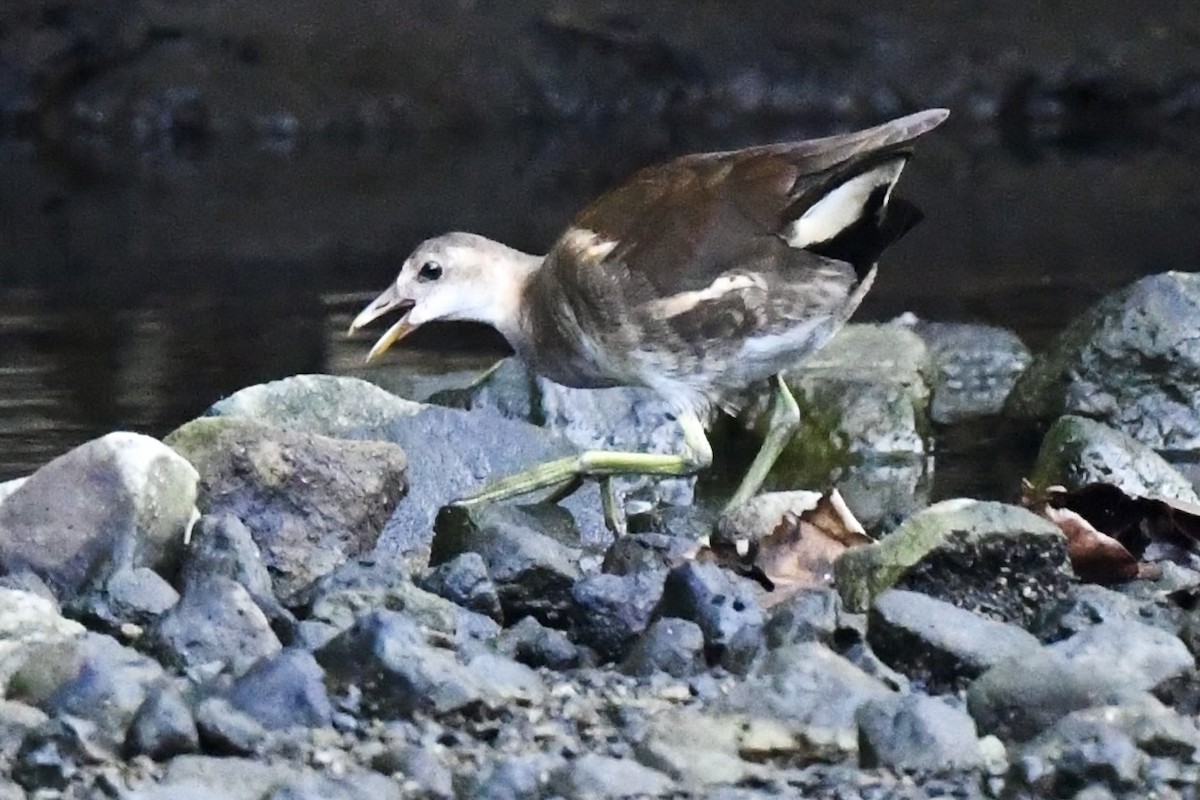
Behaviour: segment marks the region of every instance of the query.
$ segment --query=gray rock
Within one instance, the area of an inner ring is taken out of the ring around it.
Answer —
[[[692,562],[676,568],[668,573],[663,589],[662,598],[655,612],[655,617],[675,617],[695,622],[704,634],[708,659],[735,673],[744,674],[763,646],[763,631],[765,616],[750,581],[738,577],[712,564],[703,564]]]
[[[183,669],[216,663],[236,674],[241,674],[260,658],[276,653],[283,647],[265,616],[242,585],[218,575],[190,583],[178,604],[161,616],[147,634],[147,645],[164,662]]]
[[[199,734],[190,709],[178,692],[170,688],[163,687],[152,691],[139,708],[130,724],[123,751],[129,757],[144,755],[156,760],[164,761],[184,753],[196,752],[199,748]]]
[[[534,617],[525,617],[515,625],[502,633],[497,642],[497,649],[502,653],[522,663],[535,668],[542,667],[557,670],[569,669],[579,665],[581,658],[579,650],[566,634],[560,631],[544,627]]]
[[[957,499],[944,501],[915,514],[875,545],[849,549],[835,563],[835,582],[844,603],[851,611],[865,611],[879,594],[892,587],[913,590],[999,620],[1029,627],[1046,604],[1065,596],[1070,577],[1064,536],[1055,525],[1023,508],[994,502]]]
[[[1127,685],[1140,689],[1152,690],[1169,681],[1192,675],[1195,670],[1194,658],[1180,639],[1170,633],[1153,626],[1130,620],[1115,619],[1089,627],[1065,640],[1049,645],[1048,649],[1065,656],[1078,668],[1106,672],[1111,677],[1121,676]]]
[[[208,576],[219,575],[235,581],[243,586],[268,618],[288,628],[296,623],[288,611],[279,604],[274,595],[274,587],[269,573],[262,559],[262,554],[249,529],[236,517],[230,514],[205,514],[193,530],[192,540],[185,556],[181,572],[181,582],[185,587]]]
[[[91,627],[113,635],[123,635],[130,625],[143,628],[151,625],[165,612],[178,602],[180,596],[165,579],[148,567],[119,568],[114,572],[98,575],[85,586],[75,598],[68,603],[67,610],[73,617],[86,621]]]
[[[617,538],[605,553],[602,570],[607,573],[622,575],[669,570],[691,559],[699,549],[699,543],[693,539],[661,533],[640,533],[625,535]]]
[[[194,716],[200,739],[206,751],[217,755],[236,756],[256,754],[268,738],[268,732],[256,718],[235,708],[223,697],[209,697],[200,702],[196,707]]]
[[[1180,271],[1148,276],[1108,296],[1067,326],[1046,351],[1038,355],[1019,379],[1006,406],[1007,413],[1024,418],[1051,419],[1066,413],[1098,420],[1157,450],[1184,451],[1200,450],[1200,417],[1195,398],[1200,397],[1200,344],[1193,334],[1200,321],[1200,276]]]
[[[913,329],[925,343],[929,351],[932,367],[929,377],[932,391],[930,414],[934,422],[943,425],[968,419],[999,414],[1007,397],[1021,372],[1027,367],[1032,357],[1030,351],[1012,331],[1000,327],[971,324],[920,321]]]
[[[498,592],[488,573],[487,565],[478,553],[466,552],[433,568],[416,582],[420,587],[472,611],[485,615],[498,622],[503,622],[503,614]]]
[[[28,569],[39,575],[65,600],[82,587],[94,568],[105,562],[130,567],[146,566],[168,575],[178,566],[187,533],[195,519],[198,475],[189,463],[158,441],[136,433],[115,433],[84,444],[42,467],[0,505],[0,567],[6,572]]]
[[[347,563],[317,581],[297,596],[296,601],[307,610],[308,624],[320,622],[327,623],[338,630],[348,629],[361,614],[374,609],[386,609],[399,612],[426,629],[446,635],[458,643],[476,640],[492,640],[499,634],[500,627],[490,618],[471,611],[413,584],[404,566],[392,560],[355,560]]]
[[[372,769],[385,775],[394,775],[398,773],[404,777],[400,786],[406,797],[414,796],[434,800],[451,800],[456,797],[452,774],[439,757],[428,749],[419,745],[399,744],[389,747],[371,762]]]
[[[968,714],[938,699],[918,694],[909,694],[868,701],[858,709],[859,737],[859,764],[865,768],[884,767],[900,770],[942,771],[975,769],[983,762],[974,722]]]
[[[1032,629],[1044,641],[1059,641],[1102,622],[1113,620],[1139,620],[1139,607],[1129,598],[1119,592],[1093,584],[1081,584],[1072,588],[1070,596],[1048,607]]]
[[[226,696],[233,707],[251,716],[269,730],[284,729],[295,726],[316,727],[328,725],[332,719],[333,710],[323,682],[324,672],[309,652],[295,649],[286,649],[279,653],[260,660],[234,682]]]
[[[0,589],[15,590],[32,594],[43,598],[52,604],[55,609],[59,609],[58,599],[48,585],[33,572],[26,569],[23,569],[0,576]]]
[[[867,643],[882,660],[931,692],[940,693],[962,689],[972,679],[1006,659],[1016,658],[1041,648],[1037,638],[1016,626],[994,621],[922,594],[900,590],[891,590],[880,595],[872,606],[868,621]]]
[[[474,384],[463,389],[449,390],[429,397],[431,402],[458,408],[491,411],[508,418],[529,422],[559,433],[581,450],[596,449],[677,454],[685,449],[682,432],[666,402],[651,390],[640,387],[620,387],[602,390],[569,388],[531,374],[519,359],[509,358],[489,370]],[[645,476],[618,480],[622,492],[638,491],[653,483],[655,500],[678,505],[691,504],[695,478],[652,479]]]
[[[1105,787],[1115,792],[1130,793],[1140,789],[1143,796],[1152,796],[1156,787],[1149,779],[1151,759],[1156,758],[1187,762],[1194,758],[1200,743],[1200,735],[1193,720],[1182,717],[1151,698],[1124,705],[1092,708],[1071,713],[1021,749],[1008,776],[1012,788],[1036,793],[1041,796],[1058,796],[1079,786],[1090,785]]]
[[[593,649],[606,661],[618,661],[623,658],[632,642],[648,625],[663,592],[664,573],[640,573],[629,575],[617,575],[600,573],[587,576],[578,581],[572,589],[571,629],[575,640]]]
[[[752,773],[752,767],[739,756],[743,737],[750,723],[744,715],[701,713],[693,709],[676,709],[659,714],[650,720],[646,733],[635,742],[634,751],[639,761],[667,775],[681,784],[690,794],[709,796],[721,784],[737,784]]]
[[[1142,701],[1145,697],[1145,682],[1132,677],[1112,663],[1106,669],[1097,669],[1095,663],[1072,660],[1062,653],[1046,648],[1000,663],[975,680],[967,691],[968,710],[982,733],[995,735],[1005,741],[1025,742],[1038,735],[1071,712],[1092,707]]]
[[[1096,421],[1077,416],[1064,416],[1056,420],[1044,437],[1037,459],[1029,479],[1035,486],[1046,487],[1056,485],[1077,488],[1096,481],[1111,484],[1130,494],[1179,500],[1191,503],[1200,502],[1189,480],[1152,449],[1127,435]]]
[[[0,700],[0,758],[5,763],[10,763],[26,737],[30,732],[43,726],[49,721],[48,714],[33,706],[14,700]]]
[[[268,568],[272,570],[276,597],[286,597],[350,558],[367,553],[375,546],[385,523],[405,492],[406,457],[402,449],[386,442],[352,442],[290,431],[243,418],[199,418],[168,435],[166,442],[193,462],[201,473],[201,497],[210,513],[234,515],[249,528]]]
[[[165,773],[157,785],[143,786],[128,794],[128,800],[261,800],[268,792],[297,778],[299,773],[308,774],[309,770],[284,762],[274,763],[246,758],[182,755],[173,759],[167,764]]]
[[[28,734],[21,744],[12,764],[11,777],[29,792],[44,790],[63,790],[73,783],[84,782],[85,769],[111,761],[114,757],[111,752],[95,745],[97,737],[94,724],[87,720],[67,716],[59,719],[53,719]]]
[[[26,477],[0,482],[0,505],[19,488],[25,483],[28,477]]]
[[[665,617],[657,620],[638,637],[621,665],[621,670],[627,674],[644,677],[660,672],[676,677],[687,677],[703,671],[706,667],[704,652],[704,635],[699,626],[688,620]]]
[[[401,800],[404,795],[400,786],[383,776],[370,772],[357,770],[348,775],[336,777],[327,775],[307,774],[289,781],[264,796],[263,800]]]
[[[571,589],[580,576],[579,536],[570,517],[551,508],[524,508],[495,505],[469,509],[449,507],[439,516],[429,561],[435,567],[470,551],[481,556],[496,587],[506,618],[515,620],[530,615],[553,627],[564,627],[571,605]]]
[[[832,646],[835,635],[844,628],[844,614],[839,596],[834,590],[825,588],[813,588],[799,591],[770,610],[764,630],[767,647],[773,648],[806,641],[815,641]]]
[[[0,686],[5,696],[13,696],[18,690],[10,684],[10,679],[29,661],[33,669],[26,672],[27,678],[36,675],[36,660],[48,648],[61,644],[65,645],[82,637],[87,632],[83,626],[62,616],[52,601],[28,592],[0,587]]]
[[[725,696],[712,704],[712,710],[739,713],[780,723],[787,734],[788,747],[794,749],[802,763],[817,761],[840,761],[857,753],[857,711],[867,701],[889,697],[892,693],[883,683],[865,673],[843,658],[817,643],[801,643],[769,651],[742,682],[733,686]]]
[[[69,716],[92,723],[96,744],[110,751],[116,751],[125,739],[127,727],[150,691],[165,680],[164,672],[158,663],[104,635],[90,634],[83,637],[39,648],[33,656],[13,677],[9,687],[9,696],[37,706],[53,717]]]
[[[428,645],[417,627],[405,617],[394,612],[373,611],[360,618],[355,624],[316,653],[317,660],[324,667],[331,682],[340,692],[354,685],[362,694],[364,705],[369,711],[385,718],[407,717],[417,712],[443,714],[483,704],[484,690],[476,676],[458,661],[453,652]]]
[[[489,708],[505,708],[511,705],[536,705],[544,701],[547,692],[542,680],[536,671],[514,660],[497,653],[483,652],[470,658],[466,665],[467,671],[473,675]]]
[[[545,796],[551,777],[566,765],[566,760],[560,756],[540,754],[513,756],[499,760],[490,771],[486,772],[472,796],[476,800],[520,800]]]
[[[613,758],[589,753],[573,760],[556,772],[549,783],[552,789],[567,800],[590,800],[598,798],[641,796],[662,796],[674,788],[670,778],[658,771],[629,760]]]

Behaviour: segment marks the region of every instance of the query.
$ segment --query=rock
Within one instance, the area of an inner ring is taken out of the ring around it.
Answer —
[[[834,590],[825,588],[813,588],[799,591],[771,609],[764,630],[767,648],[774,648],[807,641],[814,641],[833,646],[835,635],[846,627],[840,597]]]
[[[992,502],[957,499],[944,501],[915,514],[875,545],[849,549],[835,563],[835,584],[848,610],[865,611],[876,597],[891,587],[913,590],[1001,621],[1028,627],[1047,603],[1064,596],[1070,578],[1064,537],[1055,525],[1023,508]]]
[[[496,646],[500,652],[522,663],[535,668],[543,667],[555,670],[565,670],[578,666],[581,660],[581,654],[565,633],[542,626],[534,617],[525,617],[518,623],[501,634]]]
[[[512,756],[499,760],[490,771],[485,773],[477,789],[472,796],[477,800],[519,800],[525,798],[546,796],[551,778],[567,765],[566,760],[560,756],[537,753],[529,755]]]
[[[216,663],[236,674],[241,674],[260,658],[277,653],[282,646],[265,616],[242,585],[218,575],[194,582],[187,587],[179,603],[162,616],[148,632],[147,645],[163,661],[178,668],[185,669]]]
[[[663,589],[662,598],[655,612],[655,617],[674,617],[695,622],[704,634],[707,657],[711,663],[717,663],[734,673],[744,674],[763,645],[764,614],[754,593],[753,584],[714,565],[691,562],[676,568],[668,573]]]
[[[663,796],[674,788],[671,780],[660,772],[628,760],[608,757],[589,753],[569,762],[551,777],[550,785],[553,790],[567,800],[589,800],[596,798],[640,796]]]
[[[112,753],[95,745],[96,736],[94,722],[68,716],[60,719],[53,719],[28,734],[23,741],[12,766],[11,777],[31,793],[40,790],[63,790],[73,783],[82,782],[84,770],[89,767],[105,763],[114,758]]]
[[[114,433],[84,444],[40,468],[0,505],[0,569],[6,572],[28,569],[39,575],[65,600],[79,590],[97,565],[106,562],[131,567],[146,566],[168,575],[177,568],[186,536],[195,518],[198,476],[194,467],[163,444],[148,437],[131,433]]]
[[[720,784],[737,784],[753,770],[739,755],[742,738],[748,726],[745,716],[702,713],[692,709],[677,709],[660,714],[651,719],[646,734],[636,742],[634,750],[639,761],[669,776],[693,794],[702,796],[704,788]]]
[[[546,692],[544,684],[537,672],[514,660],[496,653],[482,652],[470,658],[466,665],[468,672],[475,676],[487,704],[491,709],[506,708],[512,705],[537,705],[544,700]]]
[[[1027,367],[1032,357],[1030,351],[1012,331],[1000,327],[971,324],[920,321],[913,329],[927,345],[932,366],[929,376],[932,394],[930,415],[935,424],[944,425],[968,419],[999,414],[1007,397],[1021,372]]]
[[[982,733],[995,735],[1005,741],[1023,742],[1033,738],[1073,711],[1100,706],[1142,701],[1145,697],[1145,682],[1112,664],[1107,669],[1097,669],[1095,662],[1073,661],[1062,653],[1046,648],[998,664],[973,682],[967,692],[968,710]]]
[[[602,565],[602,572],[620,575],[669,570],[691,559],[701,546],[696,540],[684,537],[658,533],[639,533],[625,535],[617,538],[606,552]]]
[[[8,481],[0,482],[0,505],[19,488],[26,482],[27,478],[17,478]]]
[[[124,753],[131,758],[143,754],[155,760],[164,761],[184,753],[196,752],[199,748],[199,735],[191,711],[178,692],[169,688],[160,688],[151,692],[139,708],[131,722],[124,745]]]
[[[407,717],[419,712],[440,715],[483,704],[484,691],[474,674],[459,663],[452,652],[428,645],[415,625],[402,615],[387,611],[373,611],[360,618],[355,624],[316,653],[317,660],[326,669],[329,679],[339,692],[353,685],[362,693],[364,705],[370,712],[385,718]]]
[[[268,738],[268,732],[256,718],[233,707],[227,699],[219,697],[208,697],[197,705],[194,716],[200,739],[206,752],[228,756],[250,755],[256,753]]]
[[[1076,668],[1108,673],[1111,676],[1123,676],[1126,685],[1140,689],[1152,690],[1169,681],[1193,675],[1195,669],[1194,658],[1179,638],[1156,627],[1131,620],[1114,619],[1089,627],[1062,641],[1049,645],[1048,649],[1067,657]]]
[[[30,653],[27,661],[9,682],[8,696],[36,706],[55,718],[66,716],[93,723],[88,735],[96,737],[91,743],[111,752],[117,750],[125,739],[127,727],[150,691],[165,680],[164,672],[158,663],[104,635],[88,634],[80,638],[43,645]]]
[[[264,796],[264,800],[400,800],[403,796],[401,788],[393,781],[371,772],[357,770],[350,774],[336,777],[317,774],[305,774],[298,778],[293,778]]]
[[[259,661],[235,681],[225,697],[233,707],[252,717],[269,730],[287,729],[294,726],[315,727],[330,725],[333,710],[323,682],[324,672],[309,652],[296,649],[286,649]]]
[[[292,376],[285,379],[247,387],[214,404],[207,412],[210,416],[246,418],[294,431],[336,438],[367,438],[362,435],[364,430],[385,431],[398,417],[411,416],[420,412],[425,406],[397,396],[365,381],[349,377],[314,374]]]
[[[433,568],[416,582],[420,587],[472,611],[489,617],[497,622],[503,622],[503,614],[498,592],[488,573],[487,565],[478,553],[466,552]]]
[[[157,785],[143,786],[128,794],[128,800],[262,800],[267,793],[296,779],[298,774],[311,774],[306,768],[298,770],[295,764],[268,762],[237,757],[217,757],[205,755],[182,755],[173,759],[167,764],[165,773]]]
[[[179,595],[165,579],[148,567],[119,568],[114,572],[101,575],[90,581],[68,605],[68,611],[71,615],[88,623],[90,627],[115,636],[124,636],[130,625],[142,629],[151,625],[164,613],[178,602]]]
[[[324,622],[341,631],[349,628],[360,615],[375,609],[386,609],[399,612],[423,627],[450,637],[458,644],[471,640],[492,640],[498,635],[500,628],[492,619],[465,609],[454,603],[413,584],[403,566],[391,560],[355,560],[347,563],[317,581],[298,595],[296,600],[305,610],[308,624]]]
[[[1115,792],[1129,793],[1141,788],[1145,796],[1152,795],[1154,787],[1145,781],[1147,770],[1152,756],[1184,761],[1191,761],[1200,746],[1200,733],[1192,722],[1149,698],[1137,703],[1091,708],[1074,712],[1062,718],[1052,727],[1022,748],[1008,776],[1012,789],[1029,791],[1041,796],[1059,796],[1080,786],[1103,786]]]
[[[352,557],[368,553],[375,545],[385,523],[405,492],[406,458],[402,449],[385,442],[351,442],[289,431],[249,420],[230,417],[198,419],[174,431],[165,441],[195,464],[201,473],[201,498],[209,513],[234,515],[249,528],[274,578],[275,594],[284,598]]]
[[[1099,623],[1111,620],[1139,620],[1139,610],[1133,601],[1121,593],[1093,584],[1081,584],[1072,588],[1070,595],[1059,602],[1048,607],[1032,629],[1043,641],[1059,641]]]
[[[530,615],[553,627],[564,627],[571,605],[571,589],[580,576],[579,562],[581,555],[578,533],[569,517],[552,509],[493,505],[468,509],[448,507],[439,515],[430,555],[430,564],[436,566],[472,551],[481,556],[499,595],[506,619],[514,620]]]
[[[1200,505],[1200,500],[1188,479],[1149,447],[1118,431],[1096,421],[1077,416],[1063,416],[1056,421],[1044,437],[1030,480],[1037,487],[1063,485],[1072,490],[1097,481],[1112,484],[1129,494],[1179,500]]]
[[[686,677],[702,672],[706,667],[704,653],[704,635],[699,626],[688,620],[665,617],[657,620],[638,637],[621,665],[621,670],[627,674],[644,677],[660,672],[679,678]]]
[[[794,755],[797,763],[836,762],[852,756],[857,752],[857,714],[859,707],[868,701],[888,697],[893,693],[881,682],[863,672],[845,659],[817,643],[801,643],[769,651],[742,682],[733,686],[725,696],[713,704],[713,710],[738,713],[783,723],[782,736],[771,736],[777,743],[770,746]]]
[[[404,745],[389,748],[370,764],[373,769],[385,775],[403,775],[401,787],[405,797],[414,796],[436,800],[451,800],[456,797],[452,775],[439,757],[420,745]]]
[[[1038,650],[1041,646],[1037,638],[1018,627],[992,620],[918,593],[891,589],[879,596],[872,606],[868,620],[867,643],[883,661],[933,693],[951,692],[964,688],[969,681],[1002,661]]]
[[[975,769],[983,764],[974,722],[968,714],[935,698],[917,694],[909,694],[868,701],[858,709],[860,766],[868,768],[883,767],[899,770],[945,771]]]
[[[271,577],[262,559],[262,554],[249,529],[236,517],[230,514],[205,514],[197,524],[181,570],[181,582],[186,587],[209,576],[220,575],[241,584],[266,616],[278,625],[288,628],[295,626],[295,620],[288,611],[281,606],[275,597]]]
[[[587,576],[578,581],[572,589],[572,632],[575,640],[593,649],[606,661],[620,661],[634,640],[647,626],[663,593],[664,573],[640,573],[629,575],[618,575],[601,573]]]
[[[1005,412],[1021,418],[1049,419],[1068,414],[1096,419],[1158,451],[1200,451],[1200,415],[1194,400],[1200,393],[1200,346],[1193,334],[1200,321],[1200,276],[1180,271],[1148,276],[1108,296],[1068,325],[1045,352],[1038,355],[1019,379],[1007,403]]]
[[[10,684],[11,679],[40,648],[69,643],[84,636],[86,629],[78,623],[61,617],[53,602],[28,592],[0,587],[0,694],[12,696],[19,691]]]
[[[532,374],[518,358],[508,358],[487,372],[474,384],[466,388],[441,392],[430,397],[430,402],[457,408],[492,411],[498,415],[539,425],[560,434],[581,450],[596,449],[677,454],[686,449],[682,432],[665,400],[651,390],[641,387],[619,387],[601,390],[569,388]],[[684,505],[692,503],[695,477],[661,479],[636,477],[618,479],[618,487],[626,493],[651,487],[654,502]]]
[[[59,607],[58,600],[54,593],[41,578],[31,571],[27,570],[19,570],[0,576],[0,588],[30,593],[46,600],[58,611]]]
[[[15,700],[0,700],[0,758],[5,764],[10,763],[28,734],[46,724],[49,720],[48,714],[35,707]]]

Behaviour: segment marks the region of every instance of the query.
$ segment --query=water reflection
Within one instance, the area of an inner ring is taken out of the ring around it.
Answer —
[[[400,259],[419,239],[449,229],[470,229],[533,251],[545,247],[580,205],[637,167],[677,153],[824,131],[741,131],[687,134],[641,131],[594,141],[520,131],[487,141],[437,139],[357,148],[312,144],[293,154],[225,151],[196,162],[144,159],[121,153],[37,154],[27,146],[0,142],[0,221],[0,479],[21,475],[82,441],[120,427],[161,435],[244,385],[302,372],[365,374],[406,394],[423,396],[446,381],[463,381],[504,352],[496,336],[475,326],[429,335],[391,353],[386,367],[366,373],[360,362],[370,340],[347,341],[343,333],[352,314],[393,276]],[[909,309],[932,319],[980,321],[1010,326],[1035,347],[1104,291],[1152,271],[1194,268],[1200,261],[1200,178],[1190,167],[1199,150],[1190,139],[1132,152],[1081,156],[1049,151],[1032,160],[1005,152],[989,131],[949,128],[928,141],[904,181],[904,194],[925,208],[928,220],[892,252],[859,318],[886,318]]]

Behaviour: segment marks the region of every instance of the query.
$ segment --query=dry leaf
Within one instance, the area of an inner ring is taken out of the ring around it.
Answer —
[[[1067,547],[1072,566],[1079,577],[1086,582],[1109,583],[1130,580],[1139,575],[1139,564],[1136,558],[1117,540],[1099,531],[1077,513],[1065,508],[1057,508],[1047,505],[1041,510],[1042,514],[1057,525],[1067,538]]]

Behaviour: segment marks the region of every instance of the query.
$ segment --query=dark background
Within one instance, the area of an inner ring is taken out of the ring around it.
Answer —
[[[368,341],[348,341],[342,333],[353,311],[386,283],[415,242],[448,229],[472,230],[541,253],[580,206],[637,167],[681,153],[843,131],[931,105],[952,108],[952,121],[924,141],[901,186],[928,219],[891,253],[859,319],[886,318],[908,310],[931,319],[979,321],[1011,327],[1035,348],[1102,293],[1139,275],[1200,264],[1200,136],[1200,6],[1172,2],[1006,3],[953,0],[915,4],[824,2],[537,2],[265,0],[5,0],[0,13],[0,479],[21,475],[80,441],[120,427],[161,435],[241,386],[299,372],[358,373]],[[433,373],[480,368],[502,351],[496,337],[468,328],[424,336],[370,377],[420,395]]]

